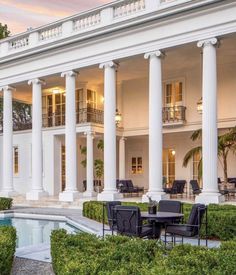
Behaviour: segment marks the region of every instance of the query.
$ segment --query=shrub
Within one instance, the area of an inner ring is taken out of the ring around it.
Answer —
[[[224,240],[230,240],[236,236],[236,206],[232,205],[219,205],[213,204],[208,206],[208,235],[210,238]],[[88,218],[95,220],[102,223],[102,207],[103,203],[95,201],[88,201],[83,204],[83,215]],[[190,213],[192,205],[190,204],[184,204],[183,206],[184,218],[184,222],[186,222]],[[122,205],[135,205],[140,207],[141,211],[147,211],[147,203],[135,203],[129,202],[131,203],[122,203]],[[204,228],[202,228],[202,235],[205,236]],[[105,214],[105,221],[107,224],[107,218]]]
[[[86,275],[142,275],[170,274],[177,275],[193,274],[200,275],[227,274],[231,275],[236,274],[235,266],[236,256],[236,241],[224,242],[220,248],[210,249],[187,245],[182,245],[174,247],[171,251],[165,250],[163,246],[157,242],[152,240],[145,240],[120,236],[108,236],[103,240],[94,235],[90,235],[86,233],[80,233],[75,235],[67,234],[65,230],[61,229],[53,232],[51,236],[51,250],[53,267],[55,274],[60,275]]]
[[[12,200],[13,202],[12,198],[8,198],[0,197],[0,211],[5,210],[7,210],[11,208],[12,206]]]
[[[0,274],[3,275],[8,275],[11,273],[16,245],[16,231],[14,227],[8,226],[1,226],[0,229]]]

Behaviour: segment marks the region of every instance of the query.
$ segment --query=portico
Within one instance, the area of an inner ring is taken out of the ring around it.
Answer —
[[[24,188],[27,200],[38,200],[49,195],[58,195],[60,201],[71,202],[82,197],[95,197],[99,200],[116,200],[122,197],[117,190],[117,179],[131,178],[135,184],[146,187],[142,199],[147,202],[149,196],[156,200],[168,198],[163,189],[163,177],[166,177],[164,155],[169,153],[177,157],[188,150],[185,142],[179,150],[174,149],[180,144],[180,138],[183,134],[186,143],[187,136],[195,130],[202,128],[203,188],[202,193],[196,197],[196,202],[219,203],[224,200],[218,189],[217,179],[222,170],[218,167],[217,144],[217,129],[224,130],[235,125],[235,114],[223,106],[223,102],[232,103],[236,93],[228,91],[236,84],[231,72],[227,74],[221,72],[235,69],[236,53],[230,45],[236,41],[235,34],[224,33],[221,28],[212,27],[201,12],[194,18],[199,24],[199,30],[184,31],[181,24],[185,26],[189,24],[189,17],[183,17],[176,27],[165,38],[165,28],[158,23],[160,19],[157,14],[156,21],[147,23],[148,28],[139,26],[136,21],[142,18],[133,14],[129,16],[135,27],[129,34],[122,32],[122,27],[127,17],[119,17],[121,33],[106,34],[106,39],[96,38],[88,31],[92,41],[88,43],[80,37],[87,31],[80,31],[73,37],[79,40],[79,45],[69,43],[64,45],[65,49],[56,49],[40,56],[34,51],[37,43],[32,41],[36,31],[29,34],[31,51],[25,61],[30,69],[11,63],[11,53],[19,57],[28,51],[23,46],[8,52],[5,45],[12,40],[7,40],[2,43],[1,54],[3,73],[0,79],[0,85],[3,92],[3,153],[2,160],[3,164],[1,193],[10,197],[20,190],[14,175],[12,149],[17,140],[26,138],[20,151],[21,159],[31,154],[24,148],[32,146],[32,157],[28,158],[31,169],[20,169],[19,182],[23,183],[25,178],[29,179]],[[12,116],[12,92],[19,98],[24,95],[32,106],[32,129],[22,135],[13,133]],[[96,149],[97,139],[104,139],[104,150],[99,156],[104,163],[104,172],[102,192],[97,194],[94,190]],[[66,21],[61,23],[63,39],[73,39],[69,34],[70,24]],[[94,28],[114,28],[103,20],[104,12],[113,7],[109,6],[104,8],[100,19],[103,25],[94,24]],[[81,146],[86,146],[86,168],[81,167]],[[198,115],[195,104],[202,96],[203,102],[203,115]],[[65,188],[58,188],[62,170],[65,170]],[[116,109],[122,113],[122,122],[117,126],[115,121]],[[179,157],[179,162],[174,164],[181,172],[178,177],[186,177]],[[222,17],[225,10],[236,9],[233,2],[221,9]],[[61,140],[63,140],[65,164],[62,168]],[[214,11],[203,5],[205,1],[200,1],[205,9],[209,9],[209,14],[214,18]],[[150,5],[145,1],[147,9],[155,9],[161,6]],[[52,37],[55,44],[59,42],[60,37]],[[171,19],[164,26],[171,29]],[[164,139],[175,136],[172,143]],[[186,8],[190,10],[191,4],[185,1]],[[170,183],[175,176],[169,172]],[[86,179],[86,191],[81,187]],[[5,65],[5,62],[11,64],[13,69]],[[201,29],[208,29],[207,36]],[[164,36],[156,37],[157,31]],[[186,180],[191,180],[190,171]],[[51,42],[46,40],[44,47]],[[37,64],[33,61],[33,57],[38,60]],[[148,10],[143,15],[148,17]],[[150,37],[155,37],[154,43]]]

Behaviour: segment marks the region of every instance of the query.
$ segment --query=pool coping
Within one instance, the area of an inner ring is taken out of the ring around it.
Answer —
[[[15,212],[14,210],[13,210],[4,211],[0,212],[0,218],[16,218],[35,219],[41,220],[56,221],[65,222],[74,227],[84,232],[92,234],[101,235],[100,232],[94,230],[81,223],[75,221],[71,218],[66,216],[67,215],[60,215],[44,214],[40,214]]]

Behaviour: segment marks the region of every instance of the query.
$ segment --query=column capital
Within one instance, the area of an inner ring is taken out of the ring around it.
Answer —
[[[28,85],[36,85],[34,84],[39,85],[44,85],[47,83],[43,80],[38,78],[34,79],[28,81]]]
[[[149,58],[154,56],[160,58],[164,58],[165,57],[165,53],[164,52],[160,50],[156,50],[156,51],[145,53],[144,56],[145,59],[149,59]]]
[[[92,136],[93,139],[95,136],[95,132],[93,131],[87,131],[83,133],[85,134],[83,135],[88,136]]]
[[[114,69],[118,68],[118,63],[116,63],[113,61],[106,61],[108,62],[101,63],[99,66],[100,69],[109,68],[116,68]]]
[[[202,47],[205,48],[203,47],[211,45],[213,46],[217,46],[219,42],[217,38],[213,37],[214,38],[211,38],[199,41],[197,44],[197,47],[202,48]]]
[[[71,71],[62,72],[61,75],[61,77],[77,77],[79,73],[75,71],[71,70]]]
[[[12,91],[13,92],[17,89],[11,86],[7,85],[8,86],[4,86],[0,87],[0,91],[6,92],[4,91]]]
[[[120,136],[120,141],[123,140],[121,141],[126,141],[127,139],[128,138],[123,136],[121,138]]]

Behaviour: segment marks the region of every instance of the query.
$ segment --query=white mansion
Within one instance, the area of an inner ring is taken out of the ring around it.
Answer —
[[[80,196],[95,197],[99,200],[115,200],[121,196],[116,187],[116,179],[132,179],[134,184],[144,188],[144,201],[147,193],[154,198],[159,199],[166,196],[163,190],[163,176],[169,184],[175,179],[188,181],[197,177],[197,168],[200,156],[196,155],[185,169],[182,165],[184,156],[188,150],[200,144],[201,140],[194,142],[189,139],[194,130],[202,128],[202,156],[203,162],[202,193],[196,197],[196,201],[208,203],[219,203],[225,199],[219,192],[217,178],[224,176],[217,154],[217,133],[222,132],[236,125],[236,0],[119,0],[111,3],[8,38],[0,41],[0,87],[3,99],[3,131],[0,136],[0,196],[26,195],[26,200],[38,200],[45,196],[57,196],[62,201],[72,201]],[[14,101],[32,105],[32,123],[14,129],[13,114]],[[96,176],[94,170],[94,159],[104,159],[104,172],[100,194],[95,193],[93,181]],[[236,177],[236,157],[231,153],[228,163],[228,173],[230,177]],[[98,142],[104,138],[104,152],[97,147]],[[86,158],[86,168],[80,163]],[[81,153],[84,146],[86,155]],[[85,190],[83,183],[86,179]],[[202,113],[198,112],[202,106]]]

